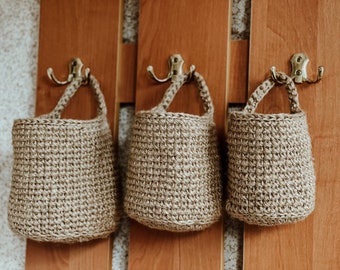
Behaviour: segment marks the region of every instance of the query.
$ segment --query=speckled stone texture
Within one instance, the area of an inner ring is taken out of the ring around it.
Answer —
[[[7,220],[7,204],[10,188],[12,165],[11,127],[15,118],[20,118],[33,116],[34,112],[35,96],[35,87],[38,37],[39,21],[39,1],[35,0],[0,0],[0,80],[1,82],[0,87],[0,196],[0,269],[13,270],[24,269],[25,251],[25,241],[14,234],[9,228]]]
[[[34,115],[37,63],[39,19],[39,0],[0,0],[0,78],[1,82],[0,89],[1,98],[0,103],[0,206],[2,210],[0,214],[0,269],[13,270],[24,269],[25,253],[25,240],[12,233],[8,226],[7,217],[7,204],[10,188],[12,164],[11,128],[14,119],[19,118],[30,117]],[[242,269],[242,223],[226,217],[226,225],[224,246],[225,256],[224,270],[235,270]],[[249,28],[250,0],[234,0],[232,10],[232,39],[247,39],[249,35]],[[133,106],[123,106],[120,111],[119,136],[119,147],[120,165],[123,182],[125,178],[125,169],[127,160],[129,131],[133,119],[134,111]],[[116,233],[114,241],[113,260],[113,269],[126,269],[127,263],[129,235],[129,221],[124,217],[120,228]],[[138,22],[138,12],[139,4],[138,0],[124,0],[123,42],[128,43],[137,42]]]

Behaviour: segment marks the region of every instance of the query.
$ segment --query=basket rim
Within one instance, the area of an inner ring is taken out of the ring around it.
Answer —
[[[229,113],[230,116],[243,116],[241,117],[249,116],[253,116],[259,118],[269,118],[273,117],[282,118],[298,118],[306,116],[306,112],[302,111],[295,113],[277,113],[273,114],[259,113],[251,113],[244,111],[234,111]]]
[[[176,117],[180,116],[181,117],[185,117],[195,119],[211,119],[211,116],[207,114],[205,114],[199,115],[182,112],[171,112],[165,111],[167,112],[161,112],[149,110],[141,110],[137,112],[136,111],[135,116],[144,115],[154,115],[167,117],[168,116]]]
[[[57,125],[64,124],[90,124],[98,122],[106,121],[106,117],[104,115],[100,115],[96,117],[91,119],[82,119],[58,118],[45,118],[40,116],[31,118],[19,118],[14,120],[13,125],[22,123],[25,124],[34,124],[38,125],[40,124],[44,125],[49,124],[53,124]]]

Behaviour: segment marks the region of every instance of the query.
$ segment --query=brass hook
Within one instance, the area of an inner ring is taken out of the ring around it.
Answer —
[[[69,63],[69,73],[66,81],[62,81],[58,80],[55,76],[52,68],[51,67],[47,69],[47,74],[50,79],[55,83],[59,85],[64,85],[80,77],[84,78],[84,80],[83,84],[86,84],[90,74],[90,70],[89,68],[85,68],[85,75],[83,77],[82,73],[83,64],[80,58],[73,58]]]
[[[307,73],[307,65],[309,61],[309,59],[307,55],[303,53],[296,53],[291,57],[290,61],[292,70],[291,77],[294,81],[296,83],[301,83],[306,82],[311,83],[315,83],[321,80],[323,76],[324,72],[324,67],[319,65],[318,69],[317,78],[314,80],[309,79]]]
[[[166,78],[162,79],[160,79],[155,75],[154,71],[153,66],[149,66],[147,67],[147,71],[151,77],[151,78],[160,83],[166,82],[170,79],[172,83],[176,80],[177,76],[182,75],[184,74],[183,69],[184,60],[180,54],[175,54],[170,57],[168,62],[169,68],[169,72]],[[188,81],[190,81],[195,70],[195,66],[191,65],[189,69],[189,76]]]

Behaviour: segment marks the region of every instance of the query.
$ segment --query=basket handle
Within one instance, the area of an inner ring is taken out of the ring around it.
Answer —
[[[79,77],[70,83],[65,90],[54,109],[49,113],[43,116],[46,118],[57,119],[61,118],[61,114],[65,107],[66,107],[73,96],[83,83],[84,82],[84,78],[83,77]],[[105,115],[107,114],[107,110],[105,102],[104,96],[100,88],[100,86],[97,80],[93,75],[89,75],[88,79],[88,83],[91,89],[94,91],[98,105],[97,112],[97,117],[101,115]]]
[[[162,112],[166,112],[180,88],[188,81],[190,74],[185,74],[182,76],[178,76],[178,79],[172,83],[166,91],[161,102],[157,106],[152,109],[153,111]],[[205,115],[212,116],[214,112],[214,108],[208,87],[202,75],[195,71],[192,75],[192,78],[195,82],[200,94],[201,99],[203,102],[205,113]]]
[[[277,84],[281,85],[285,85],[288,93],[288,97],[290,106],[290,113],[298,113],[302,111],[299,102],[298,97],[298,93],[295,85],[292,79],[283,72],[275,72],[275,78],[271,77],[269,78],[256,88],[256,89],[252,94],[248,100],[246,105],[243,110],[245,112],[254,113],[257,107],[260,102],[271,89]]]

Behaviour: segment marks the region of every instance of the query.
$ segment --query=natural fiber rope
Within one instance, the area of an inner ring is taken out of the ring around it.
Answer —
[[[310,139],[306,116],[299,106],[297,91],[293,82],[286,74],[277,74],[280,83],[286,86],[290,102],[291,114],[260,114],[254,113],[257,105],[275,84],[271,78],[262,83],[250,97],[246,106],[242,112],[231,112],[227,135],[228,153],[228,194],[226,209],[230,215],[251,224],[264,225],[273,225],[291,223],[305,218],[313,211],[315,202],[315,178]]]
[[[46,115],[43,116],[46,118],[54,119],[58,119],[61,117],[61,113],[68,104],[70,100],[82,84],[84,80],[82,77],[80,77],[76,79],[67,87],[62,96],[59,100],[53,111]],[[94,92],[98,105],[97,114],[98,116],[107,114],[107,108],[106,108],[104,96],[101,91],[100,88],[99,84],[96,78],[92,75],[90,75],[88,79],[88,83]]]
[[[128,164],[126,187],[126,194],[124,202],[125,210],[130,217],[147,226],[158,229],[180,232],[187,231],[201,230],[209,226],[220,218],[222,209],[221,202],[221,187],[220,164],[215,124],[213,120],[213,106],[206,83],[201,75],[195,72],[193,77],[197,85],[205,107],[206,113],[201,116],[179,113],[166,112],[176,93],[187,80],[187,76],[183,76],[177,81],[170,85],[159,105],[148,111],[140,111],[136,113],[130,140],[130,154]]]
[[[184,74],[183,76],[179,76],[179,79],[171,84],[170,86],[166,91],[160,103],[154,108],[151,110],[163,112],[167,111],[168,108],[177,93],[182,86],[187,82],[189,78],[189,74]],[[199,89],[199,93],[201,98],[203,102],[204,108],[205,111],[207,116],[211,116],[212,117],[214,113],[214,109],[212,101],[210,95],[208,87],[202,75],[195,71],[192,75],[197,87]]]
[[[272,88],[274,87],[275,83],[285,85],[288,94],[288,98],[290,106],[291,113],[296,113],[301,112],[298,97],[298,93],[295,85],[293,81],[290,77],[285,74],[281,72],[277,72],[275,82],[272,77],[262,83],[252,94],[248,100],[244,110],[249,113],[254,113],[259,103]]]
[[[39,241],[46,241],[70,243],[86,241],[107,236],[117,228],[119,220],[117,176],[111,131],[107,122],[105,102],[97,80],[91,75],[89,83],[95,94],[98,101],[98,115],[95,119],[85,120],[59,119],[62,111],[81,84],[81,80],[75,80],[67,88],[54,110],[49,114],[36,118],[15,120],[12,132],[14,158],[12,179],[8,210],[8,218],[10,227],[16,232],[25,237]]]

